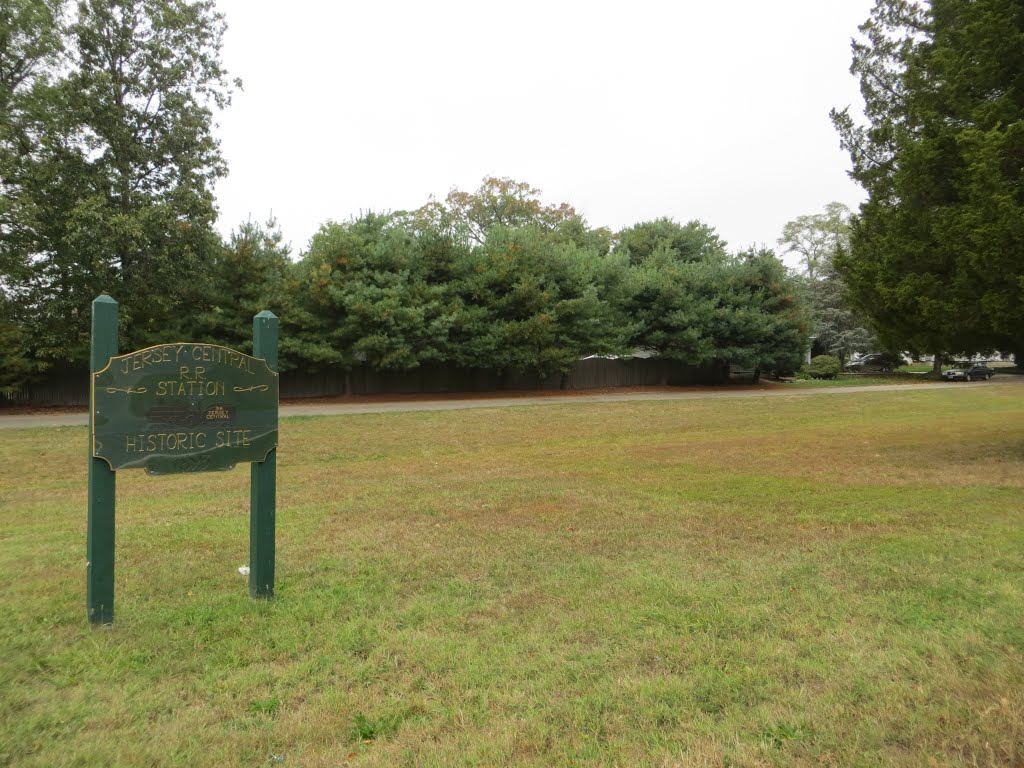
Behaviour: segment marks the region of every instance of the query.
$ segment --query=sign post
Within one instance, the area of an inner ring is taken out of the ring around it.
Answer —
[[[94,455],[91,435],[94,431],[94,410],[90,408],[90,440],[88,466],[87,570],[87,610],[89,621],[94,624],[109,624],[113,622],[115,510],[116,474],[105,460]],[[109,360],[118,354],[118,304],[109,296],[101,295],[92,302],[90,367],[93,374],[107,366]]]
[[[250,572],[249,591],[253,598],[268,598],[273,596],[275,569],[276,457],[276,448],[272,448],[262,462],[252,462],[251,467],[250,515]],[[273,313],[265,310],[253,317],[253,351],[255,356],[264,359],[270,369],[276,371],[278,364],[278,342],[279,320]]]
[[[114,565],[115,472],[122,469],[143,468],[150,474],[175,474],[232,469],[238,462],[251,462],[250,594],[254,597],[272,597],[274,587],[276,464],[278,429],[277,317],[264,310],[253,321],[255,357],[219,345],[191,342],[158,345],[124,355],[117,355],[117,303],[106,295],[93,301],[91,366],[87,610],[91,624],[109,624],[113,622]]]

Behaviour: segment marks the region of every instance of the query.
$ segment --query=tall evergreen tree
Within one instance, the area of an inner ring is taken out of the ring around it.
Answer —
[[[870,18],[861,28],[864,37],[854,43],[852,72],[860,77],[868,123],[860,124],[846,109],[832,116],[853,162],[852,175],[869,193],[853,226],[851,252],[835,261],[857,303],[874,321],[888,346],[933,351],[978,351],[997,348],[1024,354],[1024,76],[1024,6],[1016,0],[934,0],[930,3],[905,0],[878,0]]]
[[[300,316],[301,331],[290,350],[314,365],[339,365],[347,367],[363,362],[377,369],[408,370],[427,362],[445,359],[447,339],[458,309],[449,280],[452,267],[444,262],[446,254],[429,250],[429,239],[405,229],[395,217],[370,213],[344,224],[328,223],[314,236],[300,266],[299,296],[295,308]]]
[[[660,252],[672,261],[681,262],[699,262],[722,261],[727,257],[726,244],[712,227],[696,220],[681,225],[669,218],[661,218],[651,221],[642,222],[627,228],[618,233],[616,251],[627,256],[632,264],[640,264]]]
[[[275,220],[271,216],[266,223],[246,221],[233,231],[224,245],[211,254],[205,270],[206,279],[198,282],[187,294],[191,311],[179,320],[177,338],[195,338],[246,351],[252,350],[252,317],[262,310],[269,310],[287,320],[296,286],[297,268],[290,260],[290,251]],[[281,359],[286,369],[291,363],[286,353]]]
[[[635,321],[631,329],[632,346],[653,351],[661,356],[694,365],[733,364],[759,369],[790,370],[796,367],[807,342],[809,328],[799,285],[770,250],[754,250],[731,256],[713,228],[696,220],[683,225],[666,218],[631,226],[619,234],[616,254],[627,256],[632,264],[632,291],[627,303],[626,315]]]
[[[621,354],[627,349],[625,320],[608,294],[614,291],[615,257],[606,256],[540,226],[507,227],[498,225],[489,232],[486,242],[460,259],[456,287],[462,309],[460,320],[454,325],[450,345],[450,358],[461,366],[534,371],[542,376],[565,374],[581,358],[595,354]]]

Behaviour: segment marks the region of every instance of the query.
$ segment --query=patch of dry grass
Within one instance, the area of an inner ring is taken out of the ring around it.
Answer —
[[[815,397],[557,406],[285,420],[279,464],[278,595],[270,604],[251,602],[236,568],[247,559],[247,472],[152,478],[128,471],[119,475],[117,625],[110,631],[90,631],[84,619],[84,429],[5,432],[0,564],[10,577],[0,588],[9,619],[0,630],[0,763],[16,765],[741,765],[1011,765],[1024,761],[1024,539],[1020,499],[1024,465],[1024,408],[1011,386],[962,392],[918,391]]]

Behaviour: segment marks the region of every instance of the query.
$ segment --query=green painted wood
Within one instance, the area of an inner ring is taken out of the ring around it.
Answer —
[[[278,441],[278,374],[269,368],[264,360],[218,345],[199,343],[176,343],[158,345],[112,358],[104,370],[93,375],[93,397],[94,455],[106,459],[113,470],[144,468],[151,474],[226,470],[241,462],[262,461]]]
[[[255,598],[271,598],[274,592],[275,566],[276,484],[276,448],[268,452],[264,461],[251,463],[250,528],[250,576],[249,587],[250,595]],[[269,367],[276,372],[278,365],[278,347],[279,319],[272,313],[265,310],[253,317],[253,348],[255,357],[264,359]]]
[[[90,408],[90,421],[88,455],[87,575],[86,599],[88,620],[94,625],[112,624],[114,616],[114,555],[115,533],[115,474],[104,459],[94,457],[93,432],[93,408]],[[95,372],[106,367],[110,358],[118,355],[118,303],[108,296],[102,294],[92,302],[90,369]]]

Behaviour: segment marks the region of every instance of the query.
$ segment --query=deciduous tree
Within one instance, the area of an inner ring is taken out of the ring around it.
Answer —
[[[805,270],[812,333],[815,338],[814,347],[844,361],[855,351],[865,351],[877,345],[874,333],[870,329],[868,320],[850,302],[845,282],[835,267],[835,260],[849,252],[852,214],[844,204],[834,202],[827,205],[823,213],[800,216],[786,224],[779,242],[790,253],[798,254]]]
[[[843,203],[833,202],[827,205],[823,213],[799,216],[785,225],[777,244],[784,249],[783,253],[794,253],[798,255],[809,280],[812,284],[818,277],[826,262],[830,262],[835,254],[848,248],[849,243],[851,211]]]
[[[21,291],[35,354],[44,359],[84,360],[88,334],[88,308],[96,293],[107,292],[119,300],[126,345],[139,346],[160,339],[220,243],[211,226],[216,216],[211,183],[227,171],[212,132],[213,111],[227,105],[232,87],[218,57],[225,24],[211,0],[81,0],[62,23],[64,3],[17,0],[25,19],[53,18],[52,42],[43,36],[34,59],[27,44],[0,47],[0,77],[9,83],[5,97],[16,105],[5,122],[0,152],[5,202],[1,261],[30,267]],[[64,48],[59,62],[48,50]]]
[[[489,233],[496,227],[512,228],[531,226],[558,233],[580,245],[607,248],[610,243],[610,232],[605,229],[592,230],[569,203],[545,204],[540,200],[541,190],[507,177],[485,177],[478,189],[470,193],[453,187],[443,202],[432,200],[408,216],[421,225],[479,245],[485,242]]]

